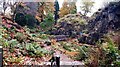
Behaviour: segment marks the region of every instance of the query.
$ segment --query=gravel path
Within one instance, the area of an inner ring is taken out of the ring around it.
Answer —
[[[60,55],[60,65],[79,65],[77,66],[81,65],[84,65],[84,63],[80,61],[77,61],[73,60],[66,55],[57,50],[55,50],[54,56],[58,55],[59,57]],[[46,46],[45,48],[48,50],[52,49],[51,48],[51,46]],[[50,65],[52,63],[48,62],[44,64]]]

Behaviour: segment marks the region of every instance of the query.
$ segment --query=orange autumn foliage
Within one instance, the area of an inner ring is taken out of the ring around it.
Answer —
[[[74,56],[78,54],[79,54],[79,52],[75,52],[65,51],[65,55],[66,54],[70,56]]]

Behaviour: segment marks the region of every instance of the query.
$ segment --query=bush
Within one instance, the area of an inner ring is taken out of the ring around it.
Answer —
[[[58,23],[65,22],[66,22],[70,24],[76,25],[80,24],[81,25],[87,24],[87,19],[83,18],[84,17],[77,14],[67,14],[69,15],[65,15],[62,19],[61,17],[58,21]]]
[[[22,26],[25,26],[27,24],[27,20],[24,14],[22,13],[17,13],[15,16],[15,22]]]
[[[26,43],[26,46],[25,47],[28,52],[28,55],[39,57],[45,56],[43,55],[50,53],[48,51],[42,48],[38,45],[34,43]]]
[[[40,23],[41,28],[45,30],[47,30],[51,29],[54,24],[54,18],[52,13],[48,13],[46,17],[43,22]]]
[[[38,21],[34,18],[35,17],[29,14],[26,15],[27,24],[26,24],[29,28],[33,28],[36,24],[37,22]]]
[[[98,67],[96,66],[105,67],[113,67],[120,66],[119,62],[120,64],[120,59],[119,61],[120,57],[120,52],[116,46],[115,48],[115,45],[112,40],[108,37],[106,40],[108,41],[106,43],[98,44],[96,48],[91,48],[91,51],[90,49],[87,55],[89,55],[88,59],[86,59],[87,63],[85,64],[88,66],[94,66]]]

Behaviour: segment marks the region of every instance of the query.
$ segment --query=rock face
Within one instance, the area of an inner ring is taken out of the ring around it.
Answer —
[[[115,31],[120,30],[120,2],[113,2],[115,3],[111,3],[103,9],[98,11],[97,13],[96,11],[96,17],[90,21],[89,22],[87,26],[86,25],[87,33],[90,35],[88,37],[84,36],[83,37],[79,39],[79,42],[91,44],[95,44],[95,42],[97,42],[100,38],[104,36],[104,34],[108,33],[109,30],[114,30]]]
[[[14,13],[18,13],[29,14],[33,16],[35,16],[37,12],[38,8],[38,2],[27,2],[19,4],[16,6],[16,11],[15,9],[16,12]]]
[[[59,19],[56,27],[54,28],[56,29],[50,30],[51,33],[49,34],[56,35],[66,35],[72,37],[74,37],[79,34],[79,30],[80,32],[85,26],[86,24],[87,26],[87,20],[85,19],[89,17],[83,17],[82,15],[76,14],[69,14],[64,17]]]
[[[36,18],[35,17],[35,16],[37,12],[38,7],[38,3],[36,2],[27,2],[22,4],[25,4],[23,5],[21,4],[16,6],[15,13],[15,18],[14,16],[15,22],[16,22],[20,25],[23,26],[27,25],[28,26],[34,27],[34,26],[37,22]]]

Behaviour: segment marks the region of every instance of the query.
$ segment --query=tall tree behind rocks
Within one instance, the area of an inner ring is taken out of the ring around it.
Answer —
[[[62,8],[60,10],[60,14],[59,12],[60,17],[62,17],[68,14],[75,14],[77,11],[76,6],[76,2],[72,2],[74,1],[70,2],[66,1],[68,0],[64,0]]]
[[[64,1],[63,4],[62,8],[60,10],[60,14],[59,12],[60,17],[64,17],[62,16],[69,14],[69,9],[68,2]]]
[[[84,5],[80,6],[82,10],[84,13],[83,15],[87,15],[87,13],[91,12],[91,8],[93,7],[94,2],[91,0],[82,0],[82,4]]]
[[[57,21],[59,17],[58,13],[59,11],[59,4],[57,0],[56,0],[54,6],[55,10],[54,13],[55,17],[54,15],[55,25],[57,24]]]
[[[41,18],[40,22],[44,21],[43,20],[47,15],[47,13],[54,13],[54,9],[55,11],[54,7],[54,3],[52,2],[39,2],[38,13],[37,15],[39,15],[37,16]]]
[[[77,13],[76,4],[76,2],[71,2],[69,3],[70,7],[69,5],[70,9],[70,14],[74,14]]]

